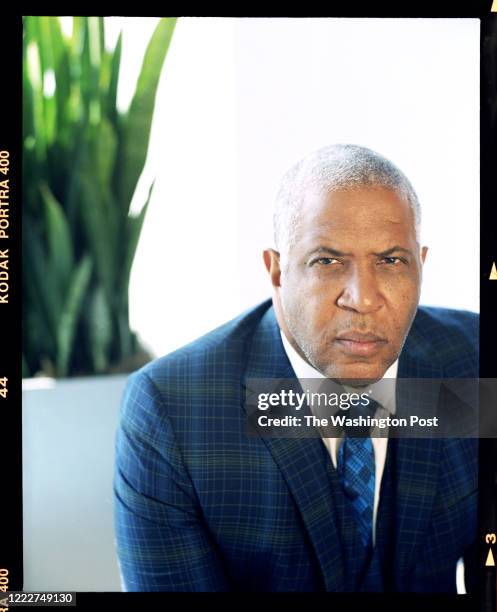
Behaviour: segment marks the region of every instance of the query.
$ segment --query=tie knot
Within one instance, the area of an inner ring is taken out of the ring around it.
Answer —
[[[351,406],[348,411],[347,418],[345,421],[344,430],[344,434],[353,438],[362,438],[370,436],[371,423],[369,419],[373,418],[379,405],[376,401],[371,399],[367,405]]]

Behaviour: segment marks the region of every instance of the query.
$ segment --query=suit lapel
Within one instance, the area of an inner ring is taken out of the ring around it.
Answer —
[[[315,552],[322,574],[325,590],[330,591],[344,591],[345,587],[344,557],[337,524],[337,517],[328,475],[326,462],[331,460],[323,451],[322,441],[317,437],[306,437],[281,438],[274,437],[261,437],[279,468],[295,501]],[[250,395],[255,390],[251,379],[275,379],[275,387],[278,387],[278,379],[294,379],[297,386],[298,382],[282,345],[279,328],[271,307],[261,320],[250,347],[244,378],[245,391]],[[308,408],[302,408],[300,415],[311,414]]]
[[[395,590],[409,590],[409,579],[412,574],[424,535],[428,532],[438,480],[438,468],[443,440],[434,438],[400,438],[389,440],[389,444],[395,445],[395,517],[394,578]],[[417,386],[403,384],[403,379],[443,379],[443,371],[436,363],[428,351],[428,344],[418,329],[415,320],[399,360],[398,378],[396,392],[397,415],[413,414],[412,397],[414,388],[415,400],[432,414],[436,414],[439,396],[439,384],[422,383]],[[411,406],[405,411],[405,406],[410,402]]]

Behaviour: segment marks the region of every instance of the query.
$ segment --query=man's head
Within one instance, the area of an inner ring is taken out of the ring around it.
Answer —
[[[419,246],[420,209],[417,197],[409,181],[389,160],[366,148],[353,145],[335,145],[323,148],[301,160],[284,177],[277,197],[274,220],[276,250],[269,249],[264,252],[264,258],[274,289],[274,304],[280,326],[293,347],[312,365],[328,377],[358,384],[379,379],[399,355],[415,314],[420,294],[422,269],[428,248]]]

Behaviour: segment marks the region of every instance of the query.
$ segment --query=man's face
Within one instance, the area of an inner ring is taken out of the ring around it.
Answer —
[[[308,362],[329,378],[361,384],[380,379],[399,355],[415,314],[419,299],[423,264],[427,249],[417,245],[413,213],[409,203],[394,191],[381,187],[364,186],[310,197],[303,203],[295,238],[289,248],[287,260],[280,261],[276,251],[265,251],[265,260],[275,288],[275,305],[279,323],[291,344]]]

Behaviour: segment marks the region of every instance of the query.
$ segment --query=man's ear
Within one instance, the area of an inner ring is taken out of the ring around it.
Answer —
[[[280,254],[276,251],[272,249],[266,249],[263,253],[263,257],[265,266],[269,274],[272,284],[274,288],[279,288],[280,286],[281,269],[280,268]]]

